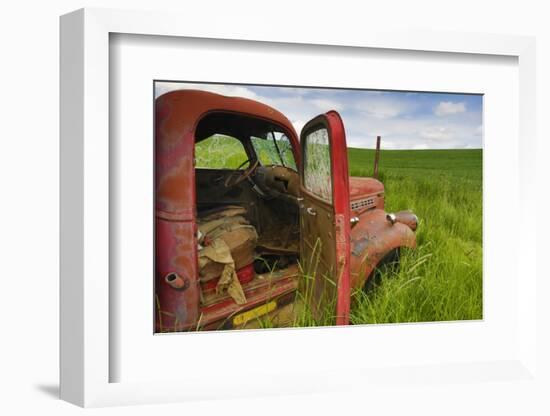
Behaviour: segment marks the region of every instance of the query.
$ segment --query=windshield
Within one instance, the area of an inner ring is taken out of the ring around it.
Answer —
[[[271,165],[281,165],[297,170],[292,150],[292,146],[288,138],[284,133],[278,132],[268,132],[265,138],[263,138],[252,136],[251,141],[260,163],[264,166]]]
[[[235,169],[239,168],[244,169],[243,162],[247,161],[248,157],[242,142],[235,138],[228,135],[219,134],[215,134],[195,144],[195,168],[225,169]]]

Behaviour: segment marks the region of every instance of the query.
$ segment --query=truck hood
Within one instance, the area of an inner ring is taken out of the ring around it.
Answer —
[[[379,181],[373,178],[363,177],[349,177],[350,191],[350,199],[353,200],[363,196],[382,193],[384,192],[384,185]]]

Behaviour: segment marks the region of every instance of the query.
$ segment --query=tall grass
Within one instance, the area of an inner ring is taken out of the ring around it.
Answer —
[[[400,269],[384,271],[381,285],[371,292],[356,291],[353,296],[351,320],[355,324],[435,321],[481,319],[483,315],[482,288],[482,150],[418,150],[414,151],[382,151],[380,165],[381,179],[385,184],[386,208],[388,212],[410,209],[416,213],[420,221],[417,236],[418,249],[402,251]],[[362,149],[348,149],[351,176],[368,176],[372,174],[373,151]]]
[[[294,318],[292,326],[298,327],[326,326],[335,324],[336,304],[336,297],[328,294],[335,293],[336,284],[331,277],[321,273],[319,269],[319,265],[321,260],[322,246],[321,240],[317,239],[309,259],[302,258],[299,263],[299,279],[295,302]],[[323,293],[317,299],[314,292],[318,279],[323,279],[328,290]]]

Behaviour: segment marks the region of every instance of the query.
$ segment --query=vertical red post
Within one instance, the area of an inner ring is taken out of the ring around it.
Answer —
[[[374,170],[373,177],[377,179],[378,179],[379,163],[380,148],[381,136],[377,136],[376,146],[375,157],[374,166]]]

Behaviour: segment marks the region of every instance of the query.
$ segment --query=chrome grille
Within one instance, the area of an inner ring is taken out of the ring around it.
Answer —
[[[367,198],[351,202],[351,210],[358,210],[360,209],[374,207],[376,204],[376,198],[374,197],[371,197]]]

